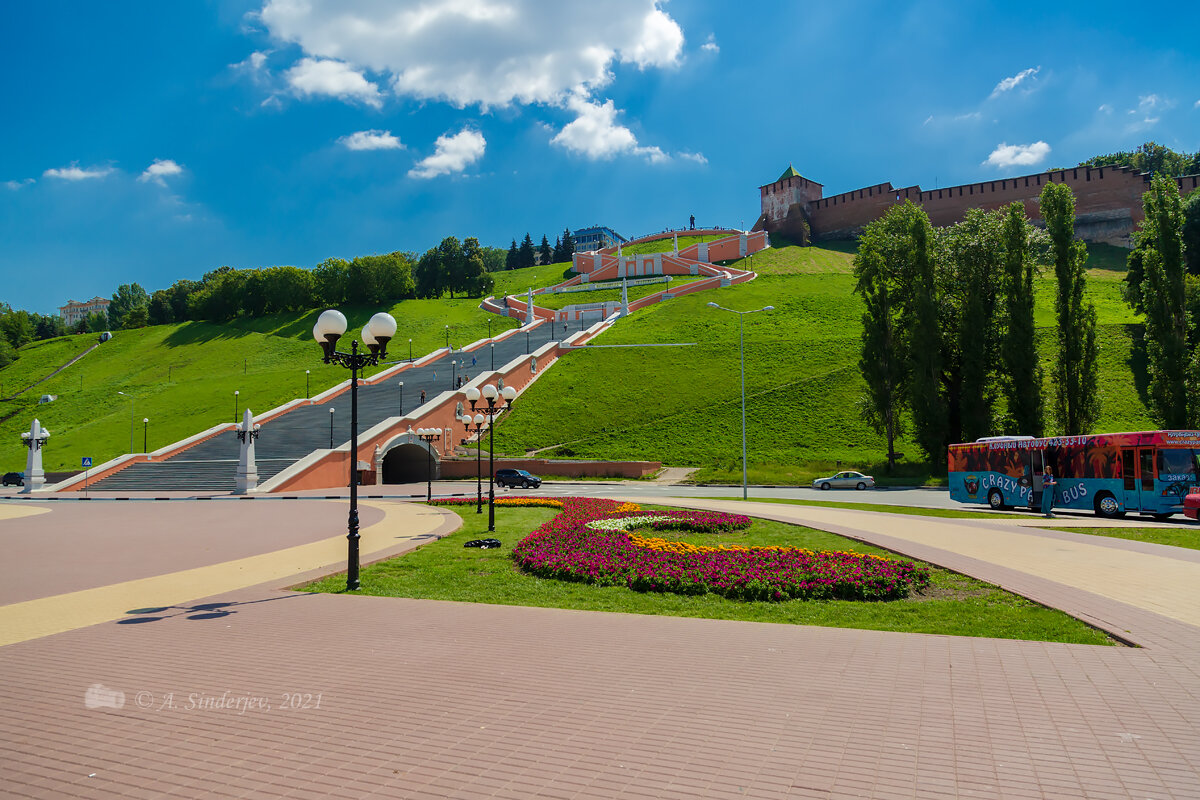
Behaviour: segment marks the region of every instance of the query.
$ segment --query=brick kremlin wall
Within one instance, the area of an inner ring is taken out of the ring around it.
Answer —
[[[1013,202],[1022,202],[1029,218],[1041,220],[1038,198],[1043,186],[1050,182],[1068,184],[1076,196],[1076,234],[1083,240],[1129,246],[1129,237],[1142,218],[1142,195],[1148,188],[1149,176],[1124,167],[1081,167],[1010,178],[991,180],[926,191],[917,186],[897,188],[886,182],[844,193],[812,200],[803,205],[814,239],[853,238],[866,224],[883,216],[893,204],[907,200],[922,206],[936,227],[958,223],[969,208],[996,209]],[[759,222],[769,230],[787,233],[797,225],[798,205],[781,217],[779,198],[774,196],[771,186],[761,187],[763,217]],[[1200,187],[1200,176],[1188,176],[1175,179],[1182,195]]]

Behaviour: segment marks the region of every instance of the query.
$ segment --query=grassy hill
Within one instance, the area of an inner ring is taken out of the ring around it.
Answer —
[[[761,278],[750,283],[680,299],[636,312],[604,335],[598,343],[696,343],[688,347],[584,350],[571,353],[538,381],[496,431],[497,449],[509,454],[553,447],[542,455],[646,459],[702,467],[699,479],[740,481],[741,435],[737,316],[705,307],[709,299],[744,311],[773,304],[776,311],[745,317],[748,452],[752,482],[803,481],[834,467],[837,461],[881,473],[886,443],[858,418],[856,403],[864,388],[857,366],[862,303],[852,292],[852,247],[774,247],[749,260]],[[1145,367],[1133,344],[1139,320],[1119,297],[1124,251],[1101,246],[1092,250],[1087,295],[1098,306],[1102,411],[1099,431],[1154,428],[1144,406]],[[1038,280],[1036,296],[1040,354],[1048,376],[1054,351],[1053,275],[1049,271]],[[902,440],[897,448],[915,460],[920,452],[912,440]],[[925,478],[922,465],[911,465],[904,474]]]
[[[324,365],[311,333],[318,311],[304,313],[281,314],[220,324],[194,322],[122,331],[70,367],[20,397],[0,402],[0,471],[23,470],[26,452],[19,438],[36,415],[53,434],[43,459],[46,470],[77,470],[82,456],[91,456],[96,464],[129,451],[132,426],[135,451],[142,451],[142,418],[148,418],[150,451],[234,417],[234,391],[240,391],[239,406],[259,413],[305,394],[305,370],[310,370],[313,395],[350,377],[344,368]],[[413,354],[418,357],[445,345],[448,324],[451,344],[460,347],[487,335],[489,319],[494,333],[516,326],[516,322],[478,310],[479,299],[407,300],[388,308],[400,325],[389,352],[392,359],[407,359],[411,337]],[[21,358],[0,372],[5,395],[47,375],[95,342],[97,336],[88,334],[35,343],[21,349]],[[376,309],[345,308],[354,338]],[[529,269],[496,276],[505,285],[545,279]],[[42,393],[59,395],[55,402],[38,406],[36,400]],[[565,264],[537,268],[560,276]],[[367,370],[371,375],[386,367]]]
[[[746,260],[761,278],[747,284],[681,298],[636,312],[603,336],[598,343],[696,343],[687,347],[580,350],[567,355],[528,391],[496,432],[497,450],[512,454],[550,447],[546,455],[644,459],[701,467],[700,479],[740,481],[740,404],[736,316],[705,307],[709,299],[739,310],[774,305],[775,311],[746,317],[747,419],[752,482],[800,482],[843,463],[881,473],[885,443],[857,417],[856,401],[864,388],[857,367],[862,302],[852,293],[852,245],[834,243],[819,247],[777,246]],[[36,414],[54,434],[45,454],[47,470],[76,469],[85,454],[99,462],[128,451],[132,418],[136,451],[141,451],[142,418],[150,418],[150,450],[233,418],[233,391],[240,391],[239,403],[260,412],[304,394],[307,368],[314,394],[348,377],[344,369],[322,365],[311,332],[317,311],[216,324],[196,322],[123,331],[64,371],[17,398],[0,401],[0,471],[23,469],[25,453],[18,437]],[[1152,429],[1145,405],[1145,357],[1135,345],[1140,321],[1119,297],[1125,251],[1101,246],[1090,249],[1088,296],[1097,306],[1100,325],[1102,415],[1098,430]],[[445,344],[446,324],[456,347],[487,335],[517,324],[479,311],[477,299],[406,300],[390,309],[400,324],[391,357],[407,358],[409,337],[417,357]],[[20,359],[0,372],[1,397],[48,375],[96,341],[87,334],[34,343],[22,349]],[[1054,347],[1053,276],[1048,272],[1038,280],[1036,315],[1042,364],[1049,375]],[[566,263],[495,274],[498,295],[557,283]],[[375,309],[345,309],[355,334]],[[915,460],[920,452],[914,443],[903,439],[897,448]],[[920,463],[905,468],[909,479],[926,477]],[[37,407],[36,398],[45,393],[60,395],[56,402]]]
[[[673,251],[675,243],[671,236],[666,236],[665,238],[623,246],[621,249],[622,255],[629,256]],[[712,235],[685,235],[681,232],[678,238],[678,248],[682,250],[694,244],[713,241],[727,237],[728,233]]]

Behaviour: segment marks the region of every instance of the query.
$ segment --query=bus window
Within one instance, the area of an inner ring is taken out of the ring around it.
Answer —
[[[1162,480],[1174,482],[1196,482],[1197,476],[1197,467],[1195,451],[1183,448],[1175,449],[1164,448],[1159,450],[1159,475]]]
[[[1154,449],[1148,449],[1139,450],[1140,458],[1140,469],[1141,484],[1143,491],[1154,491]]]
[[[1136,480],[1136,463],[1134,457],[1134,450],[1125,448],[1122,452],[1122,465],[1124,480],[1124,489],[1127,491],[1134,491],[1137,489]]]

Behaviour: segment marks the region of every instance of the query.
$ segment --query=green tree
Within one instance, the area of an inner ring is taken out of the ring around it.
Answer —
[[[915,437],[931,462],[938,466],[945,462],[948,424],[946,404],[941,394],[942,346],[935,281],[932,226],[923,210],[918,209],[916,215],[910,211],[912,252],[911,288],[912,296],[906,316],[906,325],[911,332],[908,347],[909,398]]]
[[[486,269],[484,261],[484,250],[475,237],[464,238],[462,247],[463,269],[460,283],[457,288],[461,292],[470,296],[480,296],[494,285],[494,281]]]
[[[35,328],[29,313],[23,310],[13,310],[5,306],[5,311],[0,314],[0,332],[13,348],[19,348],[34,340]]]
[[[1188,274],[1200,276],[1200,188],[1188,194],[1183,201],[1183,222],[1182,237]]]
[[[456,237],[450,236],[443,239],[437,248],[437,256],[440,263],[439,272],[443,281],[442,287],[448,291],[452,299],[456,291],[463,291],[467,267],[462,245]]]
[[[434,247],[425,252],[419,259],[415,272],[416,296],[423,298],[439,298],[445,290],[446,280],[438,247]]]
[[[520,257],[516,241],[514,238],[506,255],[505,262],[505,269],[510,270],[518,268]]]
[[[1086,278],[1084,268],[1087,256],[1085,245],[1074,238],[1075,200],[1071,189],[1063,183],[1047,183],[1040,194],[1040,206],[1050,238],[1051,253],[1057,281],[1056,310],[1058,321],[1058,352],[1053,374],[1055,386],[1055,411],[1061,435],[1076,435],[1089,433],[1099,416],[1098,373],[1096,334],[1096,313],[1093,304],[1084,305],[1083,298]]]
[[[481,248],[485,270],[489,273],[494,273],[506,269],[506,251],[502,248],[489,246]]]
[[[537,251],[537,264],[547,264],[554,263],[554,256],[553,251],[549,243],[546,235],[544,234]]]
[[[1033,280],[1035,265],[1031,244],[1036,234],[1025,213],[1023,204],[1016,202],[1004,209],[1004,285],[1006,328],[1001,347],[1001,359],[1005,378],[1003,382],[1008,408],[1007,433],[1043,436],[1044,406],[1042,396],[1044,376],[1037,353],[1035,336]]]
[[[561,238],[561,245],[562,251],[560,261],[571,261],[575,251],[575,242],[570,228],[565,228]]]
[[[1144,219],[1134,237],[1142,281],[1137,290],[1146,320],[1144,337],[1146,346],[1151,411],[1161,426],[1167,428],[1183,428],[1189,425],[1187,373],[1189,360],[1183,231],[1184,212],[1175,181],[1161,173],[1154,176],[1150,190],[1143,195]]]
[[[145,325],[146,316],[145,312],[149,304],[149,297],[144,288],[137,283],[120,285],[112,297],[108,310],[109,323],[113,330],[129,327],[140,327]],[[142,312],[135,315],[130,319],[125,318],[137,309]],[[136,324],[140,320],[140,325]]]
[[[77,332],[98,333],[110,330],[110,324],[107,314],[103,312],[90,312],[82,322],[84,330]]]
[[[320,305],[327,307],[337,307],[344,304],[347,299],[347,293],[349,262],[339,258],[328,258],[316,266],[312,271],[314,300]]]
[[[518,251],[517,268],[525,268],[535,266],[536,262],[536,256],[532,240],[530,234],[526,233]]]
[[[160,290],[153,291],[150,297],[148,308],[148,323],[152,325],[161,325],[175,322],[174,310],[171,300],[171,290]]]
[[[857,290],[863,297],[866,307],[863,319],[862,347],[859,363],[868,391],[859,404],[860,414],[877,433],[886,437],[889,472],[894,467],[896,459],[895,444],[896,437],[902,434],[903,387],[905,375],[905,363],[898,326],[898,312],[892,301],[888,280],[881,276],[886,270],[872,267],[867,270],[879,277],[860,283]],[[877,254],[868,254],[863,261],[876,258]]]

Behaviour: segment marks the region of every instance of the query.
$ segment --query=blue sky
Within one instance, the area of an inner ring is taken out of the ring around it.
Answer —
[[[225,264],[240,267],[288,264],[310,267],[327,257],[430,248],[448,234],[506,247],[512,237],[606,223],[628,236],[685,224],[690,213],[702,224],[749,225],[759,212],[757,186],[773,181],[789,163],[833,193],[887,180],[930,187],[1064,166],[1151,139],[1183,151],[1200,149],[1200,48],[1194,40],[1200,9],[1188,3],[764,2],[756,3],[522,0],[444,0],[429,3],[358,0],[151,2],[5,4],[0,13],[0,109],[0,300],[41,313],[136,281],[151,291]]]

